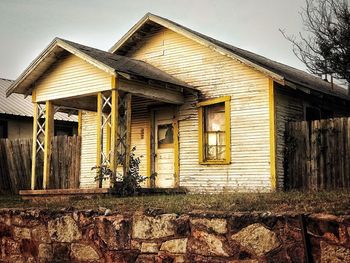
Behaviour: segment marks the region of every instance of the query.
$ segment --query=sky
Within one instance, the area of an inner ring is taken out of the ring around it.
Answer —
[[[293,54],[291,45],[278,30],[283,29],[289,34],[296,34],[304,29],[299,14],[306,0],[181,0],[149,0],[145,1],[131,0],[126,1],[112,0],[6,0],[0,0],[0,78],[16,79],[31,62],[55,37],[59,37],[103,50],[107,50],[117,41],[140,19],[148,12],[167,18],[194,30],[230,44],[259,54],[294,67],[305,70],[305,66]]]

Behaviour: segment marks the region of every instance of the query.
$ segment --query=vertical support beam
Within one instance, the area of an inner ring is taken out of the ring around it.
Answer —
[[[111,150],[111,125],[107,124],[106,127],[106,138],[107,136],[106,140],[107,139],[106,145],[106,149],[107,157]],[[109,154],[109,162],[111,157]]]
[[[269,82],[269,109],[270,129],[270,170],[271,190],[275,191],[277,186],[276,169],[276,159],[275,161],[276,155],[276,147],[275,120],[275,109],[274,88],[274,83],[272,79],[270,77]]]
[[[173,133],[174,139],[173,137],[174,145],[174,165],[175,187],[179,187],[180,183],[179,176],[179,140],[178,117],[178,107],[176,107],[175,118],[174,116],[173,123]]]
[[[43,185],[43,189],[47,189],[48,187],[50,172],[50,168],[51,148],[51,141],[54,130],[54,120],[53,115],[54,117],[53,105],[51,101],[46,101],[45,112],[45,129],[44,150],[44,156]]]
[[[79,110],[78,113],[78,136],[81,136],[82,132],[82,110]]]
[[[131,118],[132,108],[131,110],[132,95],[129,93],[125,95],[126,97],[126,121],[126,141],[125,158],[124,177],[128,173],[130,165],[130,161],[131,141]]]
[[[152,110],[149,114],[149,118],[147,123],[146,132],[146,145],[147,171],[147,179],[146,183],[148,189],[149,188],[151,187],[151,182],[152,168],[151,164],[152,160],[152,153],[151,149],[152,145]]]
[[[35,101],[33,104],[34,108],[33,121],[33,132],[32,151],[32,157],[31,184],[31,189],[34,190],[35,190],[36,185],[36,165],[37,141],[37,130],[38,112],[38,105]]]
[[[111,146],[110,164],[110,168],[113,173],[116,174],[117,170],[117,162],[118,132],[118,126],[119,116],[118,112],[119,106],[118,81],[116,77],[112,77],[111,82],[112,91],[111,92],[111,132],[110,130],[111,135],[110,138],[111,138],[110,142]]]
[[[97,117],[96,134],[97,134],[96,138],[97,142],[96,147],[97,147],[96,152],[96,166],[98,169],[101,168],[102,162],[102,157],[101,153],[103,140],[103,135],[101,131],[102,121],[102,94],[100,91],[97,95]],[[102,186],[102,181],[99,177],[97,181],[97,185],[100,189]]]

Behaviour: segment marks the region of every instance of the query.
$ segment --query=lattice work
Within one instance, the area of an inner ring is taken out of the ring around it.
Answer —
[[[107,95],[100,93],[100,105],[102,113],[100,119],[100,128],[99,132],[100,136],[99,140],[100,160],[100,165],[103,166],[111,167],[111,163],[113,151],[112,148],[116,151],[115,158],[116,156],[116,168],[122,166],[123,168],[123,174],[126,174],[128,167],[128,162],[130,143],[130,138],[131,104],[131,94],[123,94],[125,95],[118,94],[118,108],[117,112],[118,116],[118,123],[116,129],[116,146],[111,145],[112,114],[111,110],[113,106],[112,103],[112,94]],[[107,142],[104,143],[105,138],[107,138]],[[103,135],[107,134],[107,136]]]
[[[45,135],[45,129],[46,121],[45,117],[46,113],[46,108],[45,104],[38,104],[37,110],[38,109],[37,115],[37,119],[36,123],[37,127],[36,142],[37,144],[36,151],[38,155],[40,152],[44,152],[44,148],[45,142],[44,143]],[[55,106],[54,109],[54,114],[59,111],[60,107],[59,106]]]
[[[37,156],[40,152],[44,152],[45,130],[45,125],[46,121],[45,117],[46,111],[45,105],[38,104],[37,111],[38,109],[37,115],[37,119],[36,123],[37,127],[36,140],[36,152]]]
[[[110,166],[110,164],[111,150],[107,148],[105,151],[104,147],[105,149],[104,138],[104,131],[110,129],[111,127],[111,97],[110,95],[106,96],[102,94],[102,108],[101,129],[101,165],[106,166]],[[107,131],[107,141],[110,141],[110,135]],[[104,113],[107,112],[109,113]]]
[[[128,168],[128,156],[130,152],[130,124],[131,112],[130,102],[131,98],[131,94],[126,94],[119,97],[118,112],[119,116],[118,121],[118,138],[117,142],[118,160],[117,160],[119,165],[122,165],[123,169],[123,175],[125,175]]]

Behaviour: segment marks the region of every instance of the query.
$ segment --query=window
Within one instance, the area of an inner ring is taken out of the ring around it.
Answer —
[[[164,148],[173,147],[173,125],[171,124],[161,124],[163,125],[158,125],[157,131],[158,129],[158,148]]]
[[[0,138],[7,138],[8,136],[8,128],[7,121],[0,121]]]
[[[202,164],[230,164],[230,97],[228,96],[205,101],[198,103],[199,123],[199,162]]]

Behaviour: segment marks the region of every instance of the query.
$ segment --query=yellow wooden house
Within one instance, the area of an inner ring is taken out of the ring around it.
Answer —
[[[41,150],[44,155],[43,189],[47,189],[50,164],[50,140],[52,134],[52,122],[55,112],[67,108],[79,111],[79,133],[82,138],[80,188],[109,187],[95,182],[95,172],[91,167],[107,164],[114,172],[117,168],[116,151],[128,154],[131,147],[136,146],[136,154],[142,155],[140,173],[149,177],[156,173],[154,186],[161,188],[185,187],[193,192],[244,191],[272,191],[283,187],[283,167],[284,131],[286,121],[348,115],[350,98],[345,90],[310,74],[211,38],[164,18],[148,13],[137,23],[107,52],[65,40],[57,38],[42,52],[8,89],[7,94],[16,93],[32,95],[34,105],[33,160]],[[37,188],[35,181],[35,161],[33,161],[32,190]],[[128,163],[127,157],[122,166],[127,169]],[[149,179],[145,187],[152,186]],[[40,121],[44,115],[45,124]]]

